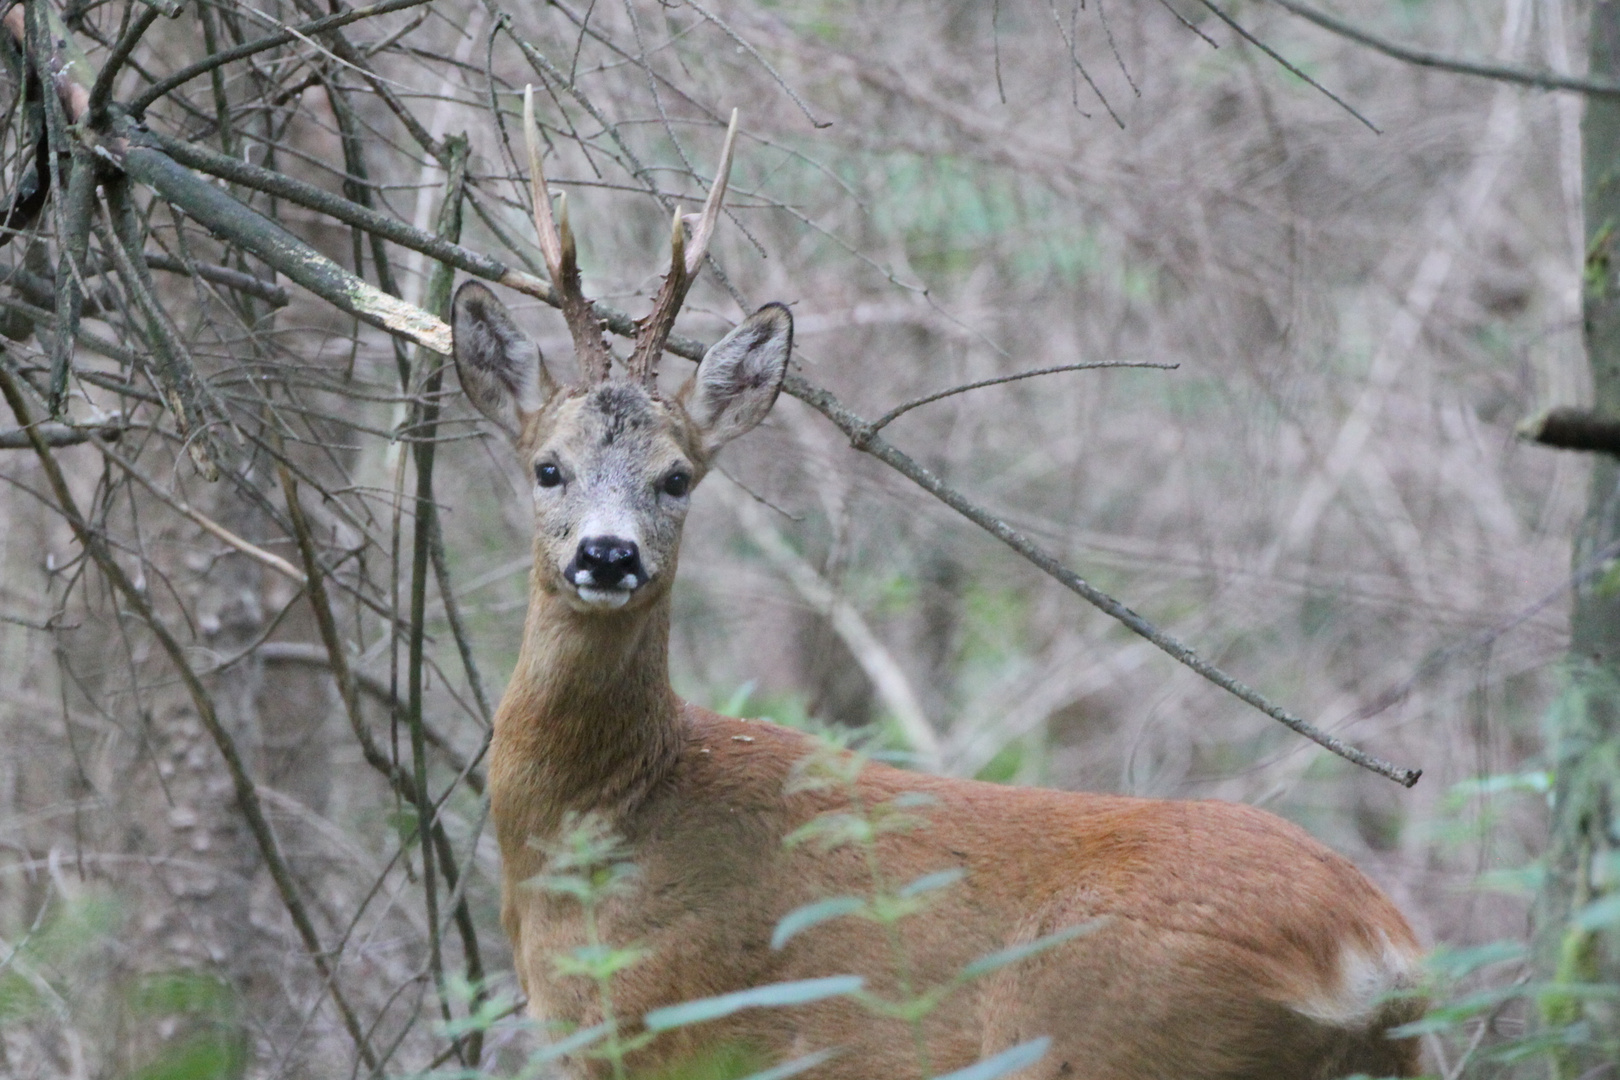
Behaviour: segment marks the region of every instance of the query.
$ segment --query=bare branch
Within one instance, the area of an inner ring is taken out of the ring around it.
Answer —
[[[1181,365],[1173,363],[1114,361],[1101,361],[1062,365],[1015,373],[964,384],[913,399],[894,407],[871,424],[869,434],[875,434],[899,417],[916,408],[953,396],[979,389],[1052,374],[1075,371],[1126,368],[1165,370],[1176,370]]]
[[[1424,50],[1415,49],[1352,24],[1295,0],[1269,0],[1278,6],[1328,31],[1398,60],[1422,67],[1517,84],[1543,90],[1568,91],[1601,97],[1620,97],[1620,84],[1554,72],[1538,71],[1500,64],[1448,56]]]
[[[1556,448],[1603,453],[1620,458],[1620,420],[1591,411],[1568,407],[1561,407],[1545,411],[1523,421],[1516,427],[1516,434],[1526,441]]]
[[[448,325],[355,276],[287,231],[184,168],[160,150],[144,143],[132,124],[122,122],[120,147],[108,149],[113,162],[210,230],[255,253],[280,272],[362,320],[448,356],[452,346]]]
[[[1382,134],[1381,130],[1360,112],[1295,65],[1240,24],[1211,0],[1198,0],[1201,4],[1242,38],[1259,49],[1289,72],[1317,90],[1360,122],[1375,134]]]
[[[152,631],[181,678],[198,715],[225,761],[239,806],[276,885],[278,893],[363,1060],[374,1070],[379,1064],[361,1024],[335,978],[336,974],[266,817],[254,783],[232,737],[221,722],[210,694],[190,665],[184,648],[155,614],[144,593],[127,575],[101,536],[85,520],[46,442],[36,437],[33,445],[63,514],[79,542],[131,609]],[[32,432],[35,427],[21,391],[9,371],[0,365],[0,389],[22,429]]]
[[[129,102],[127,110],[138,119],[155,102],[165,97],[181,85],[224,65],[288,43],[306,38],[310,35],[392,12],[420,6],[432,0],[386,0],[382,2],[316,19],[215,54],[189,66],[153,84]]]
[[[35,424],[35,433],[48,447],[57,448],[81,444],[90,441],[94,435],[109,441],[115,441],[124,432],[121,423],[113,421],[95,427],[75,426],[51,422]],[[0,429],[0,450],[33,449],[34,443],[28,432],[19,428]]]

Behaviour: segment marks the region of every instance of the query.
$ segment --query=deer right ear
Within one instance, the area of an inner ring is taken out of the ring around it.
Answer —
[[[452,307],[453,355],[463,388],[472,403],[516,442],[529,416],[540,410],[555,390],[555,384],[547,371],[538,346],[518,328],[503,304],[482,283],[467,281],[457,290]]]

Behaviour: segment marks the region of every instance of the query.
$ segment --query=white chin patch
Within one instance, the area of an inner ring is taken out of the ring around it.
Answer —
[[[579,598],[587,604],[596,607],[611,609],[623,606],[630,597],[632,590],[623,588],[600,589],[585,585],[577,585],[576,590]]]

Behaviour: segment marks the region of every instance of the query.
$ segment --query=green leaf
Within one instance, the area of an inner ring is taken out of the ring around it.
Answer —
[[[927,1017],[958,985],[948,982],[939,984],[920,994],[891,1000],[864,991],[853,996],[867,1012],[877,1016],[898,1020],[907,1024],[913,1024]]]
[[[835,976],[822,978],[776,983],[709,998],[692,1001],[654,1010],[646,1014],[644,1022],[649,1031],[658,1032],[722,1018],[746,1008],[795,1006],[853,993],[861,989],[865,981],[860,976]]]
[[[876,896],[871,904],[871,918],[882,925],[892,925],[922,910],[926,905],[925,900],[919,897],[896,894]]]
[[[788,1062],[749,1075],[742,1080],[784,1080],[818,1066],[835,1056],[839,1052],[839,1048],[832,1048],[805,1055]]]
[[[453,1018],[438,1025],[443,1037],[453,1039],[472,1032],[487,1032],[499,1026],[516,1027],[528,1026],[528,1020],[513,1017],[519,1010],[517,1003],[509,994],[495,993],[484,1000],[465,1016]],[[453,992],[458,988],[454,985],[457,980],[446,979]],[[463,987],[468,989],[470,998],[470,988],[465,980],[459,980]]]
[[[1574,925],[1582,930],[1591,931],[1611,927],[1620,921],[1620,892],[1602,897],[1583,908],[1573,919]]]
[[[552,957],[553,967],[562,976],[582,976],[598,981],[605,980],[639,962],[648,951],[640,948],[615,948],[604,945],[590,946],[577,947],[569,953]]]
[[[756,681],[750,680],[741,684],[734,692],[732,696],[718,706],[715,711],[721,715],[740,718],[753,695],[757,685]]]
[[[1544,796],[1552,789],[1552,773],[1547,770],[1534,770],[1521,773],[1492,775],[1461,781],[1453,785],[1447,792],[1447,796],[1466,797],[1488,796],[1506,793],[1527,793]]]
[[[1536,988],[1513,984],[1505,987],[1497,987],[1469,994],[1434,1006],[1419,1020],[1391,1029],[1387,1034],[1392,1038],[1399,1039],[1455,1029],[1463,1023],[1500,1008],[1504,1002],[1535,996]]]
[[[853,896],[841,896],[826,899],[802,906],[788,913],[777,924],[770,943],[773,950],[779,950],[790,940],[798,934],[825,921],[862,911],[866,905],[863,899]]]
[[[1108,921],[1108,916],[1101,916],[1042,937],[989,954],[971,962],[962,969],[960,977],[966,980],[977,978],[1011,964],[1018,962],[1073,939],[1090,933],[1098,929]]]
[[[407,849],[413,848],[417,839],[417,808],[409,804],[400,804],[387,815],[388,824],[395,830],[401,847]]]
[[[596,892],[591,882],[579,875],[538,874],[522,882],[522,887],[542,890],[558,895],[565,895],[584,903],[594,898]]]
[[[13,971],[0,972],[0,1025],[23,1019],[39,1009],[44,1003],[39,991],[23,976]]]
[[[963,868],[957,867],[928,874],[918,878],[897,890],[900,896],[911,897],[950,886],[963,878],[965,874]]]
[[[1428,957],[1425,963],[1430,970],[1448,979],[1460,979],[1484,967],[1523,958],[1527,951],[1526,946],[1518,942],[1503,940],[1466,948],[1437,947]]]
[[[542,1047],[534,1052],[529,1059],[529,1067],[549,1062],[558,1058],[584,1049],[609,1034],[612,1025],[605,1021],[590,1027],[581,1029],[562,1039]]]
[[[1620,593],[1620,561],[1610,560],[1605,564],[1605,570],[1593,587],[1594,594],[1599,598],[1610,599]]]
[[[227,1041],[204,1036],[165,1050],[158,1059],[133,1073],[134,1080],[222,1080],[236,1074],[241,1064],[239,1049]]]
[[[1481,892],[1491,892],[1530,898],[1540,891],[1546,878],[1545,866],[1531,865],[1483,872],[1473,878],[1472,889]]]
[[[180,970],[149,974],[141,979],[130,992],[130,1008],[138,1015],[148,1016],[187,1013],[217,1016],[228,1015],[234,1002],[231,987],[211,975]]]
[[[1016,1046],[965,1068],[935,1077],[934,1080],[992,1080],[1033,1064],[1046,1054],[1052,1039],[1044,1036]]]
[[[807,822],[784,838],[783,845],[790,849],[813,839],[824,853],[851,844],[865,845],[870,843],[876,835],[876,830],[872,822],[864,817],[849,813],[835,812],[821,814]]]

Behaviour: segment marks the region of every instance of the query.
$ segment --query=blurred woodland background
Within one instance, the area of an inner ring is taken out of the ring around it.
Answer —
[[[1568,707],[1572,542],[1587,504],[1589,459],[1516,441],[1513,426],[1542,407],[1591,402],[1582,338],[1582,98],[1402,64],[1257,0],[897,0],[792,2],[400,0],[363,10],[309,0],[29,0],[9,15],[0,125],[0,326],[9,402],[0,438],[0,1074],[22,1078],[405,1075],[460,1064],[506,1069],[529,1035],[501,1028],[460,1040],[444,1018],[498,1012],[512,992],[479,760],[524,617],[530,510],[526,479],[424,342],[384,332],[388,295],[441,311],[451,276],[426,248],[436,235],[488,261],[455,272],[539,271],[517,123],[524,84],[535,84],[553,188],[567,191],[588,295],[640,315],[664,268],[670,207],[702,198],[731,107],[743,110],[728,213],[678,331],[708,342],[762,301],[794,305],[797,372],[867,419],[937,390],[1033,369],[1112,360],[1175,369],[1066,371],[946,397],[897,417],[882,436],[1102,588],[1286,708],[1396,764],[1425,770],[1412,790],[1338,759],[1175,663],[787,397],[696,495],[676,598],[673,675],[684,696],[730,713],[874,729],[933,769],[1018,783],[1255,803],[1295,820],[1356,861],[1404,907],[1425,941],[1456,949],[1526,941],[1549,822],[1549,719]],[[1336,15],[1422,49],[1537,70],[1584,71],[1591,4],[1561,0],[1334,0]],[[1532,1011],[1509,1004],[1438,1039],[1446,1064],[1524,1031]],[[501,293],[555,361],[571,353],[561,317],[531,295]],[[1505,987],[1531,968],[1501,944],[1477,984]],[[330,260],[297,278],[273,221]],[[88,100],[41,88],[51,56]],[[19,403],[39,427],[50,465],[20,428]],[[415,824],[432,816],[426,865]]]

